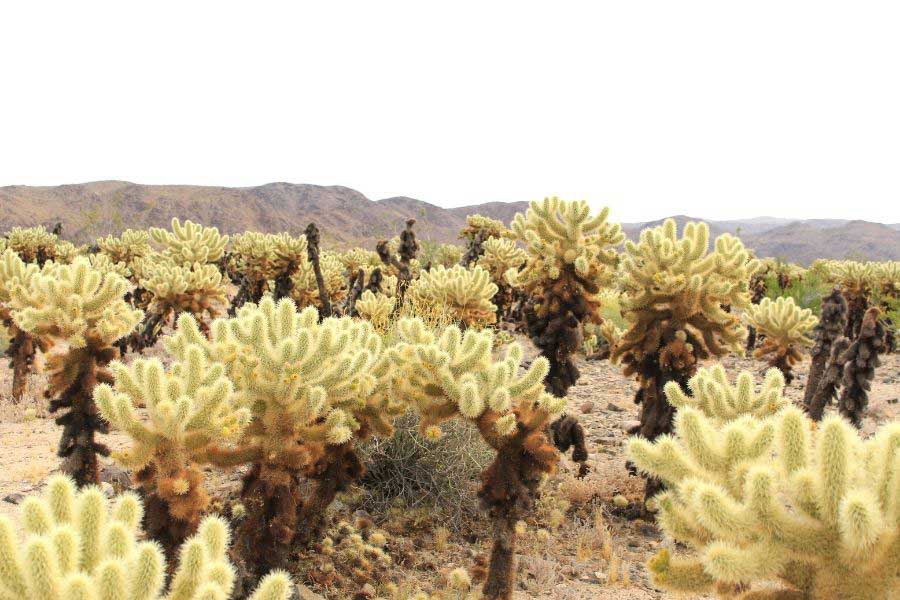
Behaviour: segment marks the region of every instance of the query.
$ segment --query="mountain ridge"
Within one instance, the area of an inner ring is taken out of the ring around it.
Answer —
[[[341,249],[356,245],[371,247],[378,240],[396,235],[409,217],[415,218],[420,239],[436,242],[454,242],[468,215],[476,212],[509,223],[515,213],[527,210],[528,202],[491,202],[447,209],[412,197],[401,196],[372,200],[351,187],[273,182],[257,186],[239,187],[180,185],[148,185],[111,180],[54,186],[0,186],[0,232],[16,226],[63,223],[65,238],[81,243],[131,227],[167,226],[173,216],[219,227],[225,234],[249,230],[300,233],[311,220],[318,224],[326,244]],[[675,214],[679,229],[689,220],[705,220],[713,238],[724,233],[738,234],[760,256],[778,256],[795,262],[808,263],[817,258],[854,258],[878,260],[900,260],[900,225],[841,219],[791,219],[768,216],[720,221]],[[660,220],[621,224],[628,237],[635,240],[643,228],[664,222]]]

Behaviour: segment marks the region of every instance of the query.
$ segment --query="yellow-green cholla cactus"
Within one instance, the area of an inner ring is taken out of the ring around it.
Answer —
[[[182,317],[176,333],[165,342],[168,351],[182,360],[190,347],[200,346],[212,361],[223,363],[235,390],[236,404],[250,408],[254,420],[233,448],[209,448],[206,453],[209,461],[223,467],[251,464],[241,495],[248,512],[241,530],[242,543],[247,543],[257,563],[271,565],[293,539],[300,523],[309,529],[339,491],[362,472],[353,443],[370,435],[390,435],[392,418],[406,409],[391,392],[392,366],[381,339],[369,323],[347,317],[320,320],[314,307],[299,312],[289,298],[276,303],[267,296],[258,305],[248,304],[239,309],[235,318],[217,320],[213,325],[212,340],[207,340],[193,321]],[[303,498],[300,482],[303,477],[316,483],[309,498]]]
[[[187,220],[182,224],[177,218],[173,218],[171,225],[172,231],[159,228],[150,228],[150,235],[155,242],[163,246],[165,256],[177,264],[185,266],[189,266],[196,263],[207,264],[216,262],[223,256],[229,237],[221,235],[216,227],[205,227]]]
[[[497,453],[495,460],[484,472],[479,495],[495,521],[495,537],[489,573],[484,588],[484,598],[510,598],[515,581],[515,525],[529,506],[544,475],[553,472],[560,455],[548,438],[547,427],[565,408],[565,400],[544,392],[543,379],[549,368],[546,358],[537,358],[528,369],[520,373],[523,351],[517,343],[509,345],[501,359],[492,359],[493,335],[490,330],[479,331],[471,329],[463,333],[455,326],[446,327],[439,336],[430,330],[421,319],[400,319],[397,328],[398,343],[390,350],[400,370],[395,390],[415,406],[420,414],[420,424],[428,438],[439,437],[438,424],[457,415],[475,423],[484,439]]]
[[[724,595],[748,598],[882,599],[895,598],[900,585],[897,475],[900,471],[900,424],[894,422],[883,426],[873,437],[863,440],[850,424],[837,417],[827,417],[818,427],[799,409],[790,406],[763,420],[749,415],[718,423],[699,410],[688,407],[679,409],[674,436],[664,436],[653,444],[633,437],[629,447],[631,458],[644,471],[669,483],[669,490],[656,497],[660,524],[666,533],[693,550],[690,556],[674,556],[664,549],[648,563],[655,584],[674,592],[700,592],[716,590]],[[763,588],[747,591],[751,584],[779,580],[786,589]]]
[[[410,285],[407,295],[415,313],[420,315],[439,319],[443,317],[454,323],[460,323],[467,327],[480,327],[496,322],[496,306],[490,301],[499,289],[492,281],[487,271],[477,266],[470,270],[458,265],[449,269],[439,266],[433,267],[430,271],[424,272]]]
[[[814,346],[814,341],[806,335],[818,322],[818,318],[808,309],[800,309],[791,297],[779,297],[774,301],[766,297],[758,304],[749,306],[746,313],[748,324],[765,336],[763,343],[754,353],[754,358],[767,359],[770,366],[778,368],[783,374],[788,385],[793,380],[792,367],[802,359],[802,348]]]
[[[13,521],[0,515],[0,600],[226,600],[231,597],[236,573],[226,557],[230,536],[227,524],[221,518],[209,517],[200,526],[197,533],[181,547],[179,563],[166,590],[166,566],[163,551],[156,543],[142,540],[141,524],[143,508],[137,496],[128,492],[110,503],[99,489],[93,486],[77,491],[71,479],[58,475],[51,478],[42,497],[30,496],[22,504],[22,522],[28,538],[17,542]],[[251,600],[288,600],[291,584],[286,573],[275,572],[265,578],[252,596]]]
[[[670,431],[674,409],[664,398],[663,387],[673,380],[684,388],[700,360],[721,356],[730,351],[742,354],[746,331],[737,315],[750,306],[749,282],[758,265],[738,238],[725,233],[716,239],[713,249],[709,249],[709,229],[705,223],[688,223],[679,239],[675,221],[670,219],[661,226],[643,230],[638,243],[627,241],[621,265],[622,311],[629,327],[615,346],[611,359],[623,362],[626,376],[637,375],[640,386],[635,400],[641,407],[641,426],[635,432],[650,440]],[[655,484],[648,483],[648,497],[653,494]]]
[[[95,389],[95,399],[102,415],[114,428],[124,431],[133,440],[130,449],[112,454],[118,462],[135,473],[135,479],[145,492],[148,513],[147,526],[151,536],[171,547],[195,532],[209,504],[203,474],[197,465],[204,462],[207,450],[236,440],[250,421],[249,409],[236,406],[232,384],[226,376],[224,364],[210,362],[200,346],[193,345],[185,348],[180,359],[167,370],[159,359],[138,359],[127,365],[117,361],[110,366],[116,382],[112,385],[102,384]],[[146,419],[137,412],[142,407],[146,409]],[[183,315],[183,322],[192,321],[192,317]],[[195,321],[190,327],[198,329]]]
[[[187,266],[167,261],[160,261],[149,267],[145,264],[144,275],[138,284],[150,294],[148,312],[158,316],[161,323],[166,323],[181,313],[186,312],[196,317],[204,326],[213,319],[223,314],[228,305],[225,284],[221,273],[215,265],[199,263]]]
[[[877,263],[870,262],[844,261],[832,261],[828,267],[832,280],[839,285],[848,304],[848,322],[845,331],[845,336],[852,340],[857,336],[874,290],[878,287],[879,277]]]
[[[562,397],[577,380],[579,375],[570,355],[580,349],[583,336],[582,324],[586,322],[600,323],[598,294],[611,280],[617,261],[615,247],[624,240],[620,225],[608,222],[609,209],[604,207],[599,213],[592,214],[587,201],[566,201],[555,197],[532,202],[526,213],[516,215],[511,226],[516,238],[525,244],[527,260],[524,266],[515,276],[515,283],[533,300],[524,312],[530,336],[550,362],[551,370],[547,382],[549,391]]]
[[[136,258],[144,257],[152,253],[150,245],[150,235],[147,231],[127,229],[118,237],[110,235],[104,238],[98,239],[96,243],[101,253],[106,256],[114,263],[123,263],[130,266]]]
[[[99,383],[112,383],[112,378],[106,366],[119,355],[114,344],[133,330],[144,314],[131,307],[123,298],[129,283],[113,272],[103,273],[92,268],[87,258],[78,257],[72,265],[47,265],[41,272],[33,276],[27,288],[18,285],[12,292],[10,304],[15,325],[34,336],[48,352],[47,368],[51,376],[44,396],[51,398],[50,411],[66,410],[56,421],[64,427],[58,454],[66,459],[62,468],[81,485],[99,482],[97,454],[106,454],[108,449],[94,440],[96,431],[106,432],[106,424],[99,418],[93,399],[93,389]]]
[[[347,296],[347,280],[344,275],[344,267],[339,255],[327,252],[323,252],[320,257],[320,264],[326,291],[332,304],[338,304]],[[300,307],[321,307],[318,288],[312,263],[305,259],[292,278],[293,287],[290,294]]]
[[[17,327],[13,321],[11,309],[11,291],[19,286],[27,288],[31,280],[41,270],[36,264],[24,262],[17,253],[11,250],[5,250],[0,255],[0,326],[5,328],[10,340],[6,353],[10,360],[10,366],[13,371],[13,377],[11,393],[14,401],[20,401],[28,392],[28,379],[33,367],[36,348],[35,341],[31,334]]]
[[[55,259],[58,239],[56,235],[47,231],[44,226],[38,226],[27,228],[15,227],[6,234],[6,244],[7,248],[17,253],[25,263],[35,263],[41,266],[47,261]]]
[[[507,238],[491,237],[482,243],[483,253],[478,259],[476,265],[488,271],[492,281],[498,286],[498,291],[493,300],[497,307],[497,313],[501,318],[506,316],[514,301],[514,283],[516,279],[516,274],[525,262],[527,258],[525,251],[516,246],[515,242]]]
[[[127,263],[123,262],[113,262],[111,258],[105,254],[97,253],[88,256],[92,267],[96,270],[103,273],[112,272],[125,279],[130,279],[133,274]]]
[[[284,297],[289,291],[289,283],[297,271],[307,260],[307,239],[302,236],[295,238],[286,233],[276,235],[253,232],[247,232],[231,238],[231,257],[234,262],[234,269],[243,278],[242,289],[238,294],[243,297],[236,304],[240,307],[245,301],[258,302],[266,291],[274,291],[277,298]]]
[[[369,290],[364,290],[355,305],[357,313],[360,317],[372,323],[373,327],[378,331],[383,333],[387,330],[395,305],[395,299],[391,297],[381,293],[376,294]]]

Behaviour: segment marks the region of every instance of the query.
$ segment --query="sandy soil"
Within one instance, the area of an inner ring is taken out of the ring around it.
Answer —
[[[620,370],[605,361],[580,361],[582,377],[570,393],[570,411],[578,415],[587,430],[592,471],[583,481],[575,478],[573,465],[566,460],[551,481],[520,545],[520,590],[516,598],[607,599],[625,600],[667,597],[649,583],[643,563],[666,542],[652,521],[625,518],[630,509],[619,509],[613,499],[620,495],[633,504],[641,501],[643,481],[627,474],[622,446],[626,438],[625,430],[638,414],[632,400],[634,383],[623,377]],[[489,547],[490,534],[486,517],[477,513],[445,541],[440,540],[440,520],[418,511],[398,511],[389,515],[372,515],[372,519],[389,534],[388,551],[395,560],[393,569],[377,574],[372,582],[377,589],[383,581],[393,581],[412,589],[434,590],[443,588],[445,575],[455,567],[474,568]],[[20,405],[13,405],[8,397],[0,396],[0,513],[17,517],[16,496],[39,490],[44,478],[59,467],[55,452],[59,429],[46,414],[43,400],[32,398]],[[900,411],[900,354],[884,357],[870,396],[870,408],[862,431],[870,434],[880,422],[898,418]],[[314,585],[304,570],[316,560],[310,552],[298,558],[297,576],[326,598],[349,598],[360,588],[358,583],[337,589]],[[224,475],[211,469],[208,473],[212,492],[225,507],[237,496],[239,474]],[[729,358],[724,361],[730,373],[746,368],[760,373],[765,365],[754,360]],[[332,519],[349,518],[355,509],[352,494],[337,502],[332,511]],[[797,377],[787,392],[792,399],[801,398],[809,361],[797,368]],[[8,393],[12,377],[6,364],[0,365],[0,391]],[[127,444],[122,434],[112,433],[106,441],[115,449]],[[552,511],[564,501],[565,517],[561,523],[556,522]],[[43,375],[34,375],[31,381],[33,390],[43,390]],[[542,542],[540,529],[551,531],[550,540]],[[618,577],[609,577],[612,569]]]

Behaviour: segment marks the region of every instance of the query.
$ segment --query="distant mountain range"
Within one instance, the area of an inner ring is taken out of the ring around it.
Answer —
[[[226,234],[249,230],[300,233],[311,220],[318,224],[326,244],[340,249],[356,245],[372,247],[377,240],[398,234],[407,218],[416,217],[419,238],[439,242],[454,242],[468,214],[478,213],[509,223],[515,213],[527,210],[528,202],[501,203],[496,202],[446,209],[414,198],[396,197],[373,201],[347,187],[281,183],[244,188],[202,186],[142,185],[117,181],[106,181],[49,187],[17,186],[0,187],[0,232],[15,226],[63,223],[63,237],[82,243],[128,228],[167,227],[173,216],[216,226]],[[900,260],[900,225],[829,219],[795,220],[771,217],[724,221],[715,221],[680,215],[674,217],[680,225],[689,220],[706,220],[714,237],[725,232],[739,235],[760,256],[774,256],[806,264],[817,258],[850,258],[880,260]],[[643,228],[660,224],[661,220],[644,223],[623,223],[627,235],[635,240]]]

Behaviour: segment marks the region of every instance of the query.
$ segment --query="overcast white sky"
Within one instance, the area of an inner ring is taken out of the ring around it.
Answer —
[[[0,184],[46,185],[116,178],[137,182],[251,186],[273,181],[346,185],[374,199],[404,194],[444,206],[559,196],[610,205],[615,221],[647,220],[675,213],[717,219],[772,215],[788,217],[845,217],[900,223],[900,2],[683,1],[639,2],[307,2],[42,2],[4,2],[0,11]]]

